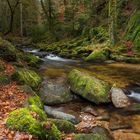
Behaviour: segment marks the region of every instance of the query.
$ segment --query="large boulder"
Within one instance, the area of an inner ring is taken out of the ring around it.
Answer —
[[[43,81],[41,85],[41,87],[39,93],[40,96],[43,102],[48,105],[53,105],[57,104],[66,103],[72,100],[73,99],[73,95],[72,95],[68,86],[64,78],[64,80],[59,79],[57,80],[47,80],[47,79]]]
[[[109,95],[108,97],[110,89],[110,85],[107,83],[94,77],[87,74],[75,69],[71,71],[68,76],[68,80],[70,85],[71,90],[76,94],[77,94],[88,100],[97,104],[103,103],[107,103],[110,102]]]
[[[18,81],[19,82],[23,84],[26,84],[32,87],[33,88],[37,88],[41,82],[42,81],[40,76],[34,71],[23,68],[21,68],[17,70],[12,76],[13,79]]]

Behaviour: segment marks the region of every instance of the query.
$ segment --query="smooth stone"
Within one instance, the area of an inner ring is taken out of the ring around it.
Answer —
[[[57,119],[61,119],[69,121],[75,124],[77,124],[79,121],[76,117],[70,114],[68,114],[53,108],[53,107],[48,106],[44,106],[45,111],[49,116]]]
[[[129,99],[125,94],[122,89],[116,87],[112,87],[111,92],[110,90],[111,95],[111,99],[113,103],[116,108],[123,108],[128,107],[131,103]]]

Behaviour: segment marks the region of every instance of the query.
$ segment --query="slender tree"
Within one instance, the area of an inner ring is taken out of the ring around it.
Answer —
[[[7,32],[5,33],[7,34],[13,31],[13,27],[14,17],[16,9],[18,6],[20,2],[20,0],[15,0],[15,4],[14,5],[10,3],[10,0],[6,0],[7,3],[10,11],[10,19],[9,28]]]
[[[116,31],[117,27],[117,0],[109,0],[109,34],[110,42],[112,45],[116,45],[115,44],[117,40],[117,35]]]

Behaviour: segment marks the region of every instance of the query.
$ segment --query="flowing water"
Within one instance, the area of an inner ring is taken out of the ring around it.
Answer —
[[[24,51],[32,53],[35,55],[40,57],[43,61],[43,62],[40,67],[40,73],[41,73],[43,77],[52,78],[50,79],[64,78],[67,76],[68,72],[72,70],[73,69],[78,69],[82,71],[88,72],[91,75],[93,75],[103,80],[108,82],[113,85],[114,84],[119,87],[124,87],[131,84],[139,84],[140,82],[140,64],[136,64],[116,63],[109,63],[109,62],[102,64],[96,64],[84,62],[80,60],[77,60],[65,59],[55,55],[46,53],[47,52],[39,52],[41,51],[37,49],[26,48]],[[127,110],[120,109],[116,109],[112,104],[106,105],[102,105],[98,106],[89,102],[85,100],[82,99],[75,102],[72,102],[68,104],[64,104],[57,106],[55,106],[55,108],[59,108],[64,111],[68,113],[72,114],[78,117],[82,118],[82,123],[81,123],[76,127],[82,129],[82,127],[84,132],[86,128],[98,125],[107,128],[112,134],[116,140],[140,140],[140,117],[139,112],[132,113]],[[97,116],[92,114],[87,113],[83,113],[82,109],[87,106],[93,109],[95,113],[95,114],[99,114]]]

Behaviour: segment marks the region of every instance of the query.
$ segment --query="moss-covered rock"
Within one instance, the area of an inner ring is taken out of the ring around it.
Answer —
[[[77,94],[88,100],[97,104],[102,103],[106,103],[110,102],[109,95],[108,97],[110,89],[110,85],[107,83],[87,74],[79,71],[75,69],[71,71],[68,76],[68,80],[72,91]]]
[[[108,59],[109,57],[109,50],[105,49],[98,49],[94,50],[88,57],[87,56],[85,60],[88,61],[104,61]]]
[[[21,83],[26,84],[32,87],[33,88],[37,88],[41,82],[41,77],[35,72],[31,70],[25,69],[23,69],[21,68],[17,70],[12,76],[13,79],[16,80]]]
[[[111,140],[109,139],[108,139],[103,136],[99,134],[79,134],[75,135],[73,140]]]
[[[66,133],[71,133],[75,131],[75,127],[74,124],[73,124],[70,122],[65,120],[59,119],[49,119],[49,121],[53,122],[57,127],[60,131],[62,131]]]
[[[36,117],[37,114],[45,116],[44,115],[41,110],[33,105],[29,109],[27,108],[23,108],[16,110],[9,114],[9,115],[6,122],[7,127],[13,130],[21,131],[23,132],[27,132],[38,137],[39,139],[44,140],[46,139],[51,140],[61,140],[61,134],[60,132],[54,124],[47,122],[43,123],[41,118]]]
[[[129,57],[124,55],[112,54],[111,57],[111,59],[119,62],[133,63],[140,63],[140,58],[138,57]]]
[[[11,61],[15,61],[17,57],[16,56],[16,49],[11,43],[7,41],[2,39],[1,37],[0,39],[0,57],[6,60]]]
[[[26,132],[30,132],[28,133],[32,134],[36,136],[42,137],[44,134],[42,133],[44,133],[41,125],[39,121],[38,121],[34,118],[32,116],[27,108],[23,108],[16,110],[9,114],[8,119],[7,117],[7,121],[6,123],[8,128],[21,131]]]

